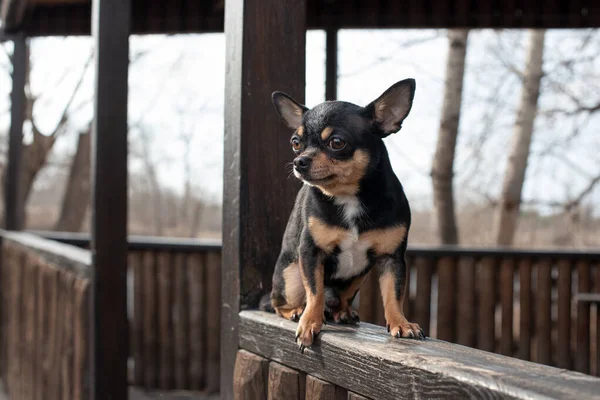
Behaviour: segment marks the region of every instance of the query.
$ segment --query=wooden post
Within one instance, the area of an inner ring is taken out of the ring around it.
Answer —
[[[326,100],[336,100],[337,98],[338,63],[338,28],[329,27],[326,31]]]
[[[14,48],[12,59],[13,69],[12,76],[11,107],[11,121],[9,135],[9,140],[8,161],[5,180],[5,226],[7,230],[22,230],[24,221],[24,212],[20,198],[20,180],[23,127],[26,101],[25,90],[26,71],[28,67],[28,63],[26,45],[26,38],[22,35],[16,35],[13,40]]]
[[[233,368],[238,347],[238,312],[242,309],[256,307],[262,295],[270,289],[273,268],[281,245],[281,239],[300,183],[286,177],[285,165],[294,158],[288,142],[292,132],[282,124],[271,102],[271,93],[276,90],[284,91],[299,101],[304,101],[305,75],[306,0],[287,2],[276,0],[228,0],[225,5],[226,61],[224,172],[224,187],[221,340],[221,357],[220,394],[222,399],[232,399]]]
[[[93,345],[92,382],[93,398],[119,400],[128,398],[127,360],[129,352],[126,274],[127,270],[127,116],[130,16],[130,0],[94,0],[92,6],[92,29],[95,45],[95,70],[94,117],[92,127],[92,216],[93,308],[92,341]]]

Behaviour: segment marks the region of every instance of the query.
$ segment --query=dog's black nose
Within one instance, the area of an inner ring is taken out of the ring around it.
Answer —
[[[310,157],[304,156],[299,156],[301,157],[297,157],[294,161],[294,165],[297,170],[301,171],[305,171],[309,168],[311,161]]]

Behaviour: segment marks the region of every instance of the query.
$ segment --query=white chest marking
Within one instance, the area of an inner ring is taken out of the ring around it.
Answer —
[[[339,244],[340,252],[338,256],[338,269],[333,277],[337,279],[348,279],[358,275],[367,267],[368,263],[367,252],[371,245],[368,241],[359,240],[359,233],[356,224],[356,220],[364,211],[358,199],[354,196],[345,196],[343,197],[336,197],[335,202],[342,207],[343,217],[344,221],[349,224],[351,228],[347,237]]]

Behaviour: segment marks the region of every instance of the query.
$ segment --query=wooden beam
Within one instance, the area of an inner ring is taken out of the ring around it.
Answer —
[[[6,31],[14,31],[20,28],[21,24],[22,24],[26,9],[28,5],[28,0],[4,0],[1,2],[0,17],[3,23],[3,29]]]
[[[94,0],[92,11],[92,29],[95,45],[95,56],[94,115],[92,127],[92,239],[91,243],[93,259],[93,344],[92,391],[95,399],[127,400],[128,386],[127,364],[129,341],[128,336],[126,275],[127,271],[127,142],[128,125],[127,116],[130,16],[130,0]]]
[[[325,95],[327,100],[337,100],[338,69],[338,28],[328,28],[326,31],[326,91]]]
[[[19,230],[23,229],[24,219],[24,211],[22,202],[20,200],[20,176],[22,151],[23,129],[26,102],[25,89],[25,83],[28,64],[28,56],[26,38],[22,35],[16,35],[13,40],[14,46],[12,58],[12,64],[13,68],[12,75],[11,108],[11,121],[9,133],[8,160],[5,179],[5,228],[9,230]]]
[[[240,347],[257,355],[339,386],[368,398],[385,400],[403,398],[428,398],[432,396],[443,398],[583,399],[597,397],[600,379],[579,373],[542,365],[428,338],[424,341],[391,338],[385,328],[361,322],[360,326],[327,325],[319,336],[318,347],[300,353],[294,339],[296,324],[273,314],[254,311],[243,311],[240,315]]]
[[[225,102],[224,192],[221,342],[221,399],[232,399],[233,370],[238,344],[238,313],[239,309],[256,307],[262,294],[267,293],[271,285],[271,277],[283,234],[299,184],[288,178],[284,167],[293,157],[289,144],[290,131],[281,122],[271,102],[271,93],[276,90],[285,91],[299,101],[304,101],[305,82],[306,0],[283,2],[279,0],[228,0],[225,5],[226,60],[227,64]]]

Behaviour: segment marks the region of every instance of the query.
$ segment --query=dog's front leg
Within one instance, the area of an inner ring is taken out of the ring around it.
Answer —
[[[406,285],[407,269],[403,253],[402,255],[387,256],[383,257],[378,261],[377,266],[379,277],[380,289],[384,307],[384,312],[388,331],[393,337],[420,338],[426,338],[424,333],[418,324],[412,323],[407,320],[404,314],[403,307]]]
[[[315,338],[321,330],[323,324],[325,303],[324,288],[324,267],[320,250],[312,244],[301,246],[300,255],[300,267],[302,279],[306,294],[306,307],[300,319],[296,333],[296,341],[299,346],[302,353],[305,347],[310,347],[313,343]]]

